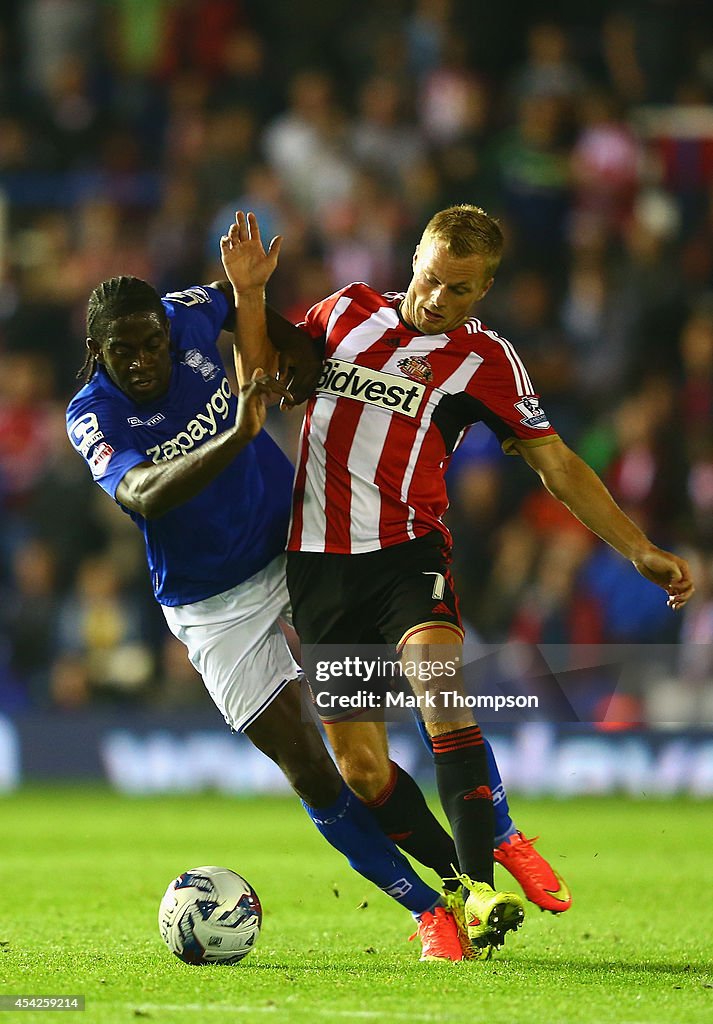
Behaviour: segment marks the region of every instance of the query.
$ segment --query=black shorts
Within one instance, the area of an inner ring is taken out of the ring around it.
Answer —
[[[457,598],[449,566],[451,556],[440,533],[433,532],[417,539],[372,552],[351,555],[307,552],[287,552],[287,581],[292,607],[294,624],[302,644],[384,644],[399,647],[417,627],[429,624],[447,624],[463,636]]]

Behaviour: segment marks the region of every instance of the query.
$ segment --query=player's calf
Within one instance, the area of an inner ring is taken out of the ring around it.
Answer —
[[[342,787],[342,781],[317,728],[313,722],[302,720],[299,682],[292,680],[269,705],[256,721],[246,730],[246,734],[253,744],[277,764],[297,795],[310,807],[324,807],[333,803],[338,797]]]
[[[333,751],[341,776],[350,788],[364,802],[370,804],[381,799],[393,781],[393,767],[388,754],[388,741],[383,723],[346,721],[324,723],[326,733]]]

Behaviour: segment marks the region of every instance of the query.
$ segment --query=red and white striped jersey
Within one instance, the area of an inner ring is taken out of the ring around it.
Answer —
[[[450,458],[471,424],[483,420],[497,435],[506,452],[516,439],[537,445],[558,438],[542,410],[526,369],[510,343],[473,318],[448,334],[422,335],[402,322],[398,310],[403,294],[379,294],[363,283],[353,283],[309,309],[303,328],[314,338],[325,338],[325,363],[314,396],[308,401],[300,440],[288,550],[339,553],[362,553],[394,545],[439,529],[450,545],[450,534],[441,519],[448,506],[444,477]]]

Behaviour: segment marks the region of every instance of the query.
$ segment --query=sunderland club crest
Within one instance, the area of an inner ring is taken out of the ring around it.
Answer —
[[[403,374],[414,380],[427,383],[433,380],[433,371],[426,357],[409,356],[401,360],[397,363],[397,367],[401,370]]]

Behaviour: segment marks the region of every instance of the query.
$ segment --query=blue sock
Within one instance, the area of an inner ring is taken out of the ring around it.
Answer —
[[[442,902],[439,894],[423,882],[394,844],[381,830],[369,811],[349,788],[344,784],[336,803],[328,807],[316,809],[301,801],[307,813],[326,840],[346,857],[352,867],[417,917]]]
[[[498,846],[506,839],[517,832],[509,811],[509,806],[506,792],[492,748],[487,738],[483,737],[487,757],[490,786],[493,797],[494,823],[494,847]]]
[[[497,764],[492,748],[487,738],[483,736],[487,760],[490,788],[492,792],[494,817],[494,844],[497,846],[517,831],[510,814],[506,791]],[[421,714],[415,714],[415,720],[421,736],[429,751],[433,750],[431,740]]]

